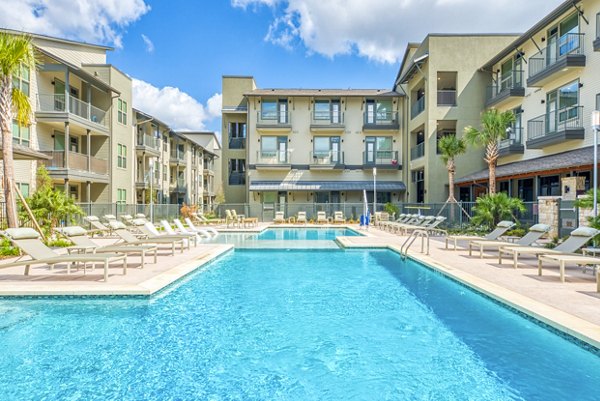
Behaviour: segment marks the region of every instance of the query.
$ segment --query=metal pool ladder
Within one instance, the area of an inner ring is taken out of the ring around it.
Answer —
[[[406,259],[408,250],[417,238],[421,238],[421,253],[426,253],[424,254],[429,255],[429,233],[425,230],[414,230],[409,237],[405,240],[400,249],[400,254],[402,259],[404,260]]]

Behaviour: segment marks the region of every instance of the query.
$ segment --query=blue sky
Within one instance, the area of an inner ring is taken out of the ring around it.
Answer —
[[[260,87],[333,88],[391,88],[407,41],[421,41],[427,33],[468,32],[523,32],[559,4],[561,0],[496,0],[492,2],[476,0],[157,0],[1,0],[0,5],[0,26],[20,30],[114,46],[115,50],[109,53],[109,61],[133,78],[134,105],[168,123],[176,129],[220,129],[220,108],[221,76],[229,74],[253,75]]]

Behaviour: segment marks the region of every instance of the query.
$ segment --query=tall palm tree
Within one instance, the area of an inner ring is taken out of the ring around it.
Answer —
[[[511,126],[515,121],[515,117],[512,111],[500,112],[495,109],[491,109],[483,113],[481,121],[481,131],[471,126],[465,127],[465,138],[472,145],[485,147],[485,154],[484,159],[488,165],[489,171],[489,194],[496,194],[496,172],[497,160],[499,156],[499,142],[507,138],[507,128]]]
[[[466,153],[466,142],[461,138],[457,138],[456,135],[446,135],[439,139],[438,147],[441,152],[440,157],[446,165],[448,172],[449,195],[448,200],[450,202],[455,202],[456,200],[454,191],[454,187],[456,167],[455,158],[460,155]]]
[[[28,94],[13,86],[13,77],[22,69],[34,70],[36,66],[35,54],[32,44],[31,37],[15,35],[0,32],[0,130],[2,137],[3,181],[8,227],[17,227],[18,223],[15,194],[13,186],[14,180],[14,172],[12,126],[13,120],[23,126],[29,126],[31,115],[31,105]]]

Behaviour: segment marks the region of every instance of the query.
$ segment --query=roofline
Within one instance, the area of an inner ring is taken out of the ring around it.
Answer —
[[[539,21],[528,30],[517,38],[517,39],[500,52],[483,66],[482,69],[488,69],[500,61],[513,52],[516,48],[520,46],[540,31],[551,22],[572,8],[582,0],[566,0]]]
[[[222,78],[232,78],[249,79],[254,79],[254,77],[250,75],[222,75]]]
[[[27,35],[36,38],[53,41],[61,43],[73,44],[81,46],[88,47],[96,48],[109,51],[113,51],[115,49],[112,47],[98,44],[94,44],[85,42],[68,39],[60,38],[47,35],[24,31],[22,31],[6,28],[0,28],[0,31],[14,34]]]
[[[262,88],[256,90],[261,91],[267,91],[271,90],[278,91],[295,91],[299,90],[308,91],[336,91],[345,92],[349,89],[314,89],[292,88]],[[396,92],[392,89],[352,89],[352,91],[367,91],[371,90],[376,91],[381,91],[381,94],[373,94],[373,96],[377,96],[389,94],[393,92],[394,94],[389,97],[404,96],[403,94]],[[295,97],[310,97],[321,96],[318,94],[290,94],[288,95]],[[266,96],[265,94],[261,93],[246,92],[242,95],[249,97],[256,96]],[[339,95],[346,97],[364,97],[364,94],[355,94],[349,93],[345,95]],[[284,92],[273,92],[273,94],[287,94]],[[332,95],[323,94],[323,96],[330,96]]]
[[[105,64],[92,63],[90,64],[82,64],[82,67],[108,67],[112,68],[123,75],[126,78],[131,81],[132,81],[132,77],[114,65],[109,63]]]
[[[425,37],[496,37],[513,36],[517,37],[523,34],[519,32],[517,33],[509,33],[503,32],[505,33],[430,33]]]
[[[144,123],[146,123],[154,121],[161,125],[166,126],[169,131],[173,131],[169,125],[155,117],[155,116],[149,114],[141,110],[134,107],[132,110],[145,116],[146,117],[150,118],[152,119],[148,121],[144,121]]]
[[[398,80],[399,82],[401,72],[402,72],[410,51],[410,49],[414,48],[418,49],[422,44],[422,42],[408,42],[405,51],[397,74],[394,83],[394,87],[398,85]]]

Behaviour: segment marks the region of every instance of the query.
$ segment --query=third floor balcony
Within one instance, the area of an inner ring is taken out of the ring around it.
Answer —
[[[494,106],[499,107],[507,101],[516,98],[525,96],[525,91],[523,79],[524,71],[520,70],[514,70],[498,77],[498,81],[493,85],[487,87],[486,98],[486,106],[490,107]]]
[[[499,143],[499,156],[505,156],[513,154],[524,154],[523,133],[523,127],[511,127],[509,130],[507,139],[503,140]]]
[[[256,168],[269,169],[291,169],[291,151],[287,150],[266,151],[258,150],[256,158]]]
[[[425,109],[425,98],[423,95],[422,97],[414,101],[411,105],[411,119],[413,119],[423,112]]]
[[[398,113],[394,111],[365,111],[363,117],[363,130],[399,130],[399,122]]]
[[[415,160],[424,157],[425,153],[425,144],[426,143],[422,142],[411,148],[411,160]]]
[[[596,37],[594,41],[593,42],[593,47],[594,51],[600,51],[600,11],[597,15],[596,13]]]
[[[263,131],[287,131],[291,130],[291,114],[286,110],[278,110],[276,111],[258,111],[257,114],[256,128]]]
[[[175,147],[171,149],[170,154],[170,163],[173,164],[186,164],[185,153],[184,149],[180,149]]]
[[[110,113],[95,106],[90,103],[83,101],[72,95],[58,94],[44,94],[40,93],[37,97],[37,105],[36,118],[41,121],[51,121],[72,122],[77,123],[101,133],[108,134],[110,127]]]
[[[527,142],[526,144],[528,149],[539,149],[569,140],[584,139],[585,131],[583,124],[583,106],[579,106],[575,105],[547,112],[547,113],[528,121],[527,132]]]
[[[586,67],[586,57],[584,51],[584,33],[568,33],[560,37],[548,39],[548,46],[529,59],[529,73],[527,85],[533,87],[540,87],[551,80],[556,78],[558,74],[563,74],[570,69]]]
[[[344,112],[334,110],[330,111],[316,111],[316,110],[311,113],[311,122],[310,127],[311,131],[343,131],[345,127],[344,120]]]
[[[160,138],[153,137],[152,135],[142,134],[144,133],[138,133],[136,141],[136,149],[140,152],[147,153],[156,156],[160,156],[161,144]]]

